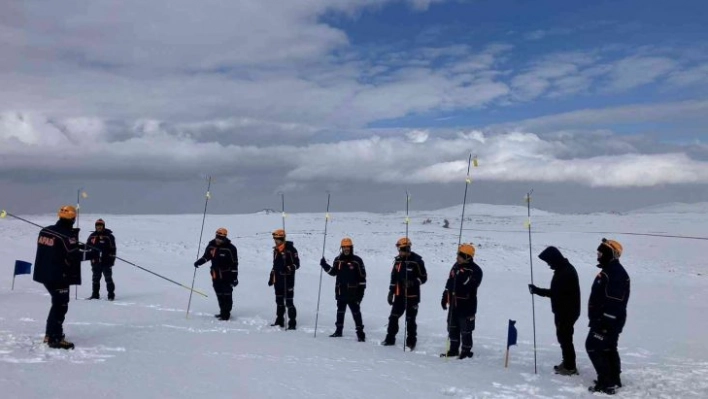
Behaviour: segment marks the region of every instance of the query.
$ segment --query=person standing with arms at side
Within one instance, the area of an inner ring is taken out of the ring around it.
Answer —
[[[42,283],[51,296],[51,307],[47,319],[44,342],[51,348],[66,349],[74,349],[74,344],[66,340],[63,329],[63,325],[70,301],[69,286],[81,283],[81,270],[80,263],[84,258],[85,249],[80,246],[78,239],[79,229],[73,227],[76,217],[76,208],[68,205],[60,208],[58,212],[59,220],[53,225],[43,228],[40,232],[38,237],[33,280]],[[97,251],[90,251],[88,258],[90,259],[99,255]]]
[[[287,308],[288,320],[289,318],[287,330],[295,330],[297,325],[296,320],[297,312],[294,301],[295,272],[300,268],[300,260],[296,249],[291,241],[286,241],[286,234],[284,230],[278,229],[273,232],[272,236],[274,240],[273,257],[273,266],[269,278],[268,285],[274,287],[276,304],[276,320],[271,326],[285,327],[284,317]]]
[[[386,346],[394,346],[399,327],[399,318],[405,313],[406,317],[407,331],[406,345],[411,351],[415,349],[417,342],[417,326],[416,321],[421,294],[420,286],[427,282],[427,273],[423,259],[416,253],[411,250],[411,240],[406,237],[397,240],[398,256],[395,257],[391,274],[389,290],[387,300],[388,304],[392,306],[388,324],[387,335],[381,345]]]
[[[365,342],[365,336],[360,304],[363,299],[366,286],[366,270],[362,259],[353,253],[353,241],[349,238],[345,238],[341,240],[340,251],[340,255],[335,258],[332,266],[329,265],[324,258],[321,259],[320,264],[324,271],[332,276],[336,276],[335,289],[335,293],[337,304],[336,331],[329,337],[342,337],[342,333],[347,305],[350,309],[355,323],[357,337],[359,342]]]
[[[104,219],[98,219],[95,223],[95,231],[90,234],[87,240],[89,247],[100,251],[101,256],[91,260],[92,272],[92,294],[88,299],[100,299],[100,282],[102,275],[105,277],[107,292],[107,299],[112,302],[115,298],[115,285],[113,280],[112,269],[115,263],[116,251],[115,237],[110,229],[106,229]]]
[[[555,373],[562,375],[577,375],[576,356],[573,342],[574,326],[580,314],[580,292],[579,281],[576,269],[561,253],[555,246],[549,246],[537,256],[546,263],[554,272],[549,289],[542,289],[532,284],[528,285],[530,293],[544,297],[550,297],[551,305],[555,323],[557,339],[561,347],[563,360],[560,364],[554,367]]]
[[[589,387],[590,392],[600,392],[611,395],[615,394],[617,389],[622,387],[620,376],[621,370],[621,360],[617,349],[619,336],[622,331],[626,321],[628,300],[630,295],[630,278],[619,260],[623,251],[622,245],[614,240],[603,239],[597,250],[598,262],[597,267],[601,268],[593,283],[588,305],[589,331],[586,341],[586,350],[597,373],[597,379],[594,386]]]
[[[227,229],[223,228],[218,228],[216,232],[215,238],[209,242],[202,257],[195,261],[194,266],[198,267],[211,260],[211,266],[210,270],[213,283],[214,290],[217,297],[220,312],[214,316],[220,320],[225,321],[230,320],[233,303],[233,288],[238,285],[238,254],[236,248],[227,237],[228,233]]]
[[[447,324],[449,337],[449,347],[446,353],[441,353],[440,357],[456,357],[460,359],[471,358],[473,354],[472,350],[473,344],[472,333],[475,329],[477,305],[477,292],[483,277],[483,273],[480,267],[474,262],[475,248],[472,244],[461,244],[458,249],[456,261],[451,270],[442,296],[441,305],[444,310],[448,310]],[[460,340],[462,345],[460,350]]]

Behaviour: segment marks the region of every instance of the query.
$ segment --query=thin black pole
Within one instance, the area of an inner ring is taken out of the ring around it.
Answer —
[[[530,204],[531,202],[531,194],[533,193],[533,189],[527,193],[526,199],[527,205],[527,218],[528,216],[527,225],[528,230],[529,250],[530,269],[531,279],[531,284],[534,284],[533,273],[533,266],[532,243],[531,210]],[[537,352],[536,339],[535,316],[535,304],[534,295],[531,295],[532,303],[533,336],[534,346],[534,373],[537,374]]]

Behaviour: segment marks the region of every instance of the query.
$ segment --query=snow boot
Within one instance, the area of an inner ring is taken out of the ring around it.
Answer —
[[[442,358],[458,357],[459,356],[459,352],[450,350],[445,353],[441,353],[440,356]]]
[[[280,318],[276,318],[275,322],[269,325],[272,326],[277,326],[283,328],[285,327],[284,320],[285,319]]]
[[[100,299],[100,297],[99,293],[94,292],[91,296],[87,297],[86,300],[99,299]]]
[[[112,293],[108,293],[107,299],[110,301],[114,301],[115,299],[115,294],[111,292]]]
[[[342,337],[342,331],[338,330],[337,329],[334,333],[329,336],[330,337]]]
[[[48,345],[51,348],[59,349],[63,349],[67,350],[72,349],[75,347],[73,343],[69,342],[62,338],[63,339],[57,340],[49,340]]]
[[[459,355],[458,359],[472,358],[473,356],[473,352],[469,350],[462,350],[462,351]]]
[[[361,331],[357,331],[356,333],[358,342],[364,342],[366,341],[366,337],[364,332],[363,330]]]
[[[555,368],[555,374],[567,376],[577,375],[579,374],[577,368],[569,369],[565,368],[565,366],[561,365],[559,367]]]
[[[391,338],[387,336],[381,343],[382,346],[394,346],[395,344],[395,338]]]
[[[588,391],[592,393],[603,393],[608,395],[612,395],[616,394],[618,386],[614,385],[610,386],[598,384],[596,384],[593,386],[588,387]]]
[[[413,339],[408,339],[406,343],[406,347],[408,347],[410,351],[414,351],[416,346],[417,340]]]
[[[230,318],[230,314],[220,314],[217,318],[222,321],[228,321]]]

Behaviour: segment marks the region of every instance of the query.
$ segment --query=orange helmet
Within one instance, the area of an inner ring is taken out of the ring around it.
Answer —
[[[228,230],[222,227],[216,230],[216,236],[220,236],[225,237],[228,235]]]
[[[353,242],[351,238],[346,237],[341,240],[341,242],[340,246],[343,247],[353,247]]]
[[[621,254],[622,256],[623,249],[622,245],[618,242],[614,240],[610,240],[603,238],[602,241],[603,244],[606,245],[612,249],[615,258],[620,258]]]
[[[285,239],[286,235],[286,234],[285,230],[281,229],[276,229],[278,230],[273,231],[272,235],[274,239]]]
[[[396,246],[398,248],[404,247],[408,247],[412,246],[412,243],[410,239],[406,237],[402,238],[401,238],[397,241]]]
[[[459,255],[464,258],[469,259],[474,257],[476,250],[474,246],[470,243],[464,243],[459,246],[458,251],[458,255]]]
[[[99,218],[100,219],[96,220],[95,225],[98,226],[98,225],[105,226],[105,224],[104,220]]]
[[[60,208],[58,212],[58,217],[61,219],[67,219],[71,220],[76,218],[77,212],[75,207],[70,205],[65,205]]]

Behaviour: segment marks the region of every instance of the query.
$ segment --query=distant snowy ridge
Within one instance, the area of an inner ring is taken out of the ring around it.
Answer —
[[[694,203],[690,204],[684,203],[672,203],[656,205],[637,209],[627,213],[634,214],[691,214],[695,213],[700,214],[704,214],[708,213],[708,202],[701,202],[699,203]]]

